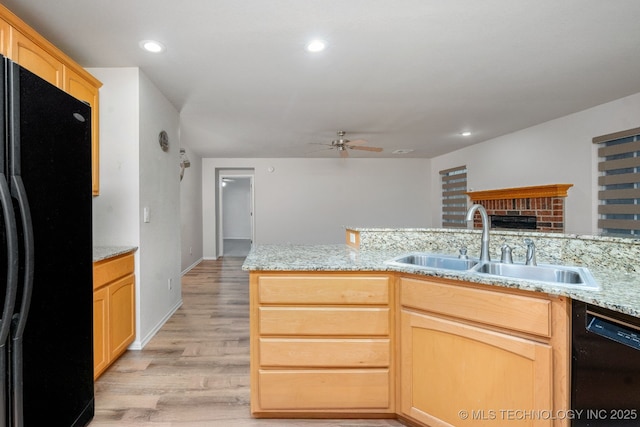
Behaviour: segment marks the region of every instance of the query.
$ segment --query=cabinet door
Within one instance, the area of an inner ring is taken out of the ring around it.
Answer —
[[[109,346],[110,360],[113,360],[126,350],[127,346],[132,342],[135,336],[135,275],[129,275],[111,284],[107,287],[109,295]]]
[[[401,310],[401,408],[403,413],[432,427],[441,426],[506,426],[550,426],[552,422],[548,417],[533,418],[534,411],[552,411],[552,348],[547,345],[453,321],[409,311]]]
[[[68,93],[78,99],[89,103],[91,107],[92,141],[92,192],[94,196],[99,194],[99,108],[98,97],[99,93],[98,89],[70,68],[65,66],[64,69],[64,85],[63,89]]]
[[[8,57],[9,50],[10,46],[10,26],[7,22],[0,18],[0,54],[4,55],[4,56]]]
[[[11,29],[11,47],[10,58],[25,68],[57,87],[62,88],[63,64],[50,54],[16,29]]]
[[[108,315],[109,311],[108,306],[108,295],[107,288],[103,288],[98,290],[94,291],[93,302],[93,320],[94,342],[94,378],[97,378],[108,365],[109,361],[108,338],[107,326],[109,322]]]

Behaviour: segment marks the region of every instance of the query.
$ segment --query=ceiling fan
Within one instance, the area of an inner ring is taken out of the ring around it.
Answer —
[[[327,149],[333,149],[338,150],[341,157],[348,157],[348,150],[350,149],[367,151],[378,152],[384,151],[383,149],[378,147],[374,147],[362,146],[368,142],[362,139],[355,140],[351,141],[351,140],[345,138],[346,132],[344,131],[338,131],[337,134],[338,138],[334,140],[329,144],[322,143],[323,145],[327,145],[330,147]]]

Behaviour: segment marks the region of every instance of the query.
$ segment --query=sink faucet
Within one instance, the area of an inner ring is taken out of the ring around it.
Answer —
[[[480,262],[490,262],[489,243],[489,221],[487,213],[484,207],[478,204],[474,204],[468,209],[466,217],[466,221],[473,221],[474,215],[476,210],[480,212],[482,223],[482,233],[480,255]]]
[[[511,247],[507,244],[506,243],[502,245],[501,250],[501,263],[505,263],[512,264],[513,262],[512,255],[512,251]]]
[[[523,240],[527,247],[525,262],[526,265],[533,265],[533,266],[537,265],[536,258],[535,245],[533,241],[531,239],[527,238],[527,239]]]

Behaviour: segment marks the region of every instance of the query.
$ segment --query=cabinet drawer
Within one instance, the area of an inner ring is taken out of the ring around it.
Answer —
[[[499,292],[487,290],[404,278],[401,281],[401,305],[442,314],[504,328],[547,337],[551,337],[551,302],[544,299],[506,293],[502,288]]]
[[[358,277],[318,275],[316,276],[260,276],[258,283],[258,294],[259,302],[265,304],[389,304],[389,278],[384,276]]]
[[[126,254],[94,263],[93,270],[93,279],[94,283],[93,288],[97,289],[112,281],[130,274],[134,273],[134,254]]]
[[[300,339],[260,338],[259,343],[259,358],[261,366],[280,367],[362,367],[390,367],[390,339]]]
[[[296,410],[333,409],[387,409],[390,405],[390,377],[388,369],[369,369],[355,370],[260,370],[259,375],[259,386],[258,395],[260,408],[266,410]]]
[[[388,308],[346,308],[324,307],[259,307],[259,334],[264,335],[327,335],[331,336],[342,335],[389,335],[390,316]]]

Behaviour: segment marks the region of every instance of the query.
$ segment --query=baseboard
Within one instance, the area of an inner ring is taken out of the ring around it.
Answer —
[[[205,258],[200,258],[181,272],[181,276],[183,276],[200,263]]]
[[[147,335],[143,340],[137,340],[132,343],[127,349],[134,350],[142,350],[164,325],[181,306],[183,302],[181,298],[168,312],[161,320]]]

